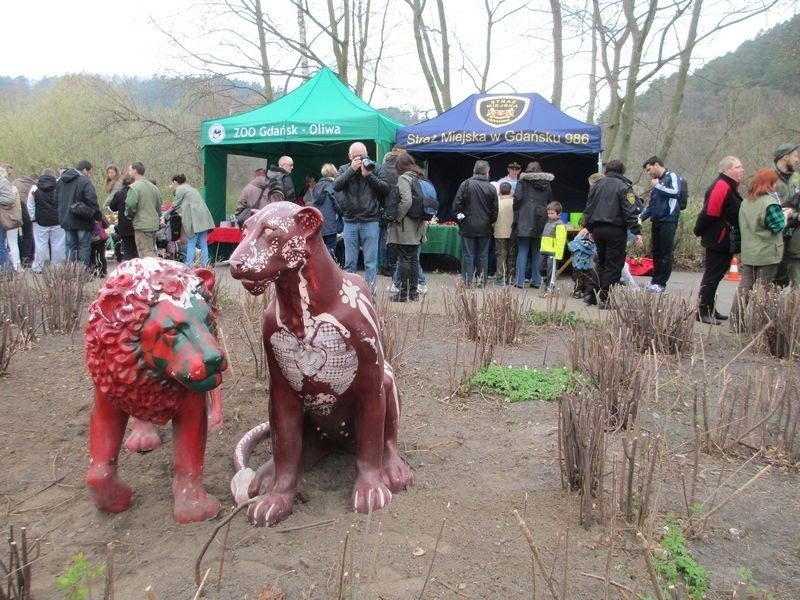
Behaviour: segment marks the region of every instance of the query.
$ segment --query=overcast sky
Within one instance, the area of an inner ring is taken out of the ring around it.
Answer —
[[[177,58],[178,52],[164,34],[152,26],[154,20],[167,30],[189,19],[188,11],[198,0],[79,0],[65,3],[59,0],[5,0],[2,12],[3,27],[0,36],[0,76],[23,76],[35,80],[45,76],[78,73],[148,77],[157,74],[188,73],[188,67]],[[757,17],[745,26],[730,29],[711,44],[700,47],[695,55],[701,62],[735,49],[742,41],[754,37],[759,32],[791,17],[797,9],[798,0],[781,0],[780,4],[768,14]],[[373,102],[376,106],[409,105],[425,108],[431,107],[430,97],[423,88],[424,81],[421,77],[414,77],[421,89],[410,90],[404,95],[407,102],[392,102],[398,98],[376,96]],[[459,11],[453,24],[462,39],[481,8],[476,7],[476,11]],[[457,103],[474,90],[468,81],[461,81],[455,73],[453,101]],[[543,72],[534,81],[542,81],[542,89],[517,91],[536,91],[549,98],[551,77]],[[501,39],[494,44],[498,54],[515,49],[512,40]],[[285,4],[287,10],[292,10],[288,0],[268,0],[262,4],[271,8]],[[568,105],[570,92],[567,88],[564,100]],[[400,0],[395,0],[400,11],[404,5]],[[545,0],[533,0],[541,3],[546,8]],[[580,87],[585,92],[585,79]],[[413,40],[409,40],[409,47],[413,49]],[[498,89],[499,93],[512,90]]]

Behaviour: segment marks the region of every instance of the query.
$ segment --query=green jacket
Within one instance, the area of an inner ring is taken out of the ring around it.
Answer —
[[[766,194],[752,200],[746,199],[740,206],[738,219],[741,236],[741,252],[740,256],[742,264],[752,266],[778,265],[783,255],[784,243],[782,231],[774,233],[765,225],[765,216],[769,205],[778,203],[777,198],[770,194]]]
[[[187,238],[203,232],[212,230],[215,226],[213,218],[199,191],[187,184],[182,184],[175,189],[175,200],[170,209],[164,213],[165,218],[172,213],[178,213],[181,217],[182,231]]]
[[[125,215],[132,220],[134,230],[145,232],[154,232],[158,231],[160,224],[162,197],[157,187],[148,180],[141,178],[130,185],[125,204]]]

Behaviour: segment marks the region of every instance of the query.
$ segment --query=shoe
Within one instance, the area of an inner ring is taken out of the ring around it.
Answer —
[[[583,302],[588,305],[593,305],[597,304],[597,300],[596,295],[592,292],[590,292],[583,295]]]
[[[391,302],[406,302],[406,297],[401,296],[398,294],[394,294],[389,297]]]
[[[721,321],[718,320],[712,316],[706,313],[699,313],[699,311],[696,315],[696,320],[705,324],[712,325],[720,325]]]
[[[514,287],[520,289],[525,289],[527,286],[524,285],[514,284]]]
[[[422,295],[424,295],[428,293],[428,288],[427,284],[418,284],[417,289],[418,293]]]
[[[723,315],[718,312],[714,309],[714,318],[720,321],[724,321],[729,319],[728,315]]]
[[[388,290],[391,294],[399,294],[400,290],[393,282],[389,287]]]
[[[654,284],[652,283],[647,285],[646,290],[649,293],[658,293],[656,294],[664,293],[666,287],[659,284]]]
[[[497,280],[496,282],[495,280],[495,286],[498,287],[505,287],[506,285],[506,283],[505,282],[501,280]]]
[[[606,301],[601,301],[597,302],[597,308],[600,310],[608,310],[610,307],[608,302]]]
[[[541,284],[530,283],[530,288],[537,289],[539,289]]]

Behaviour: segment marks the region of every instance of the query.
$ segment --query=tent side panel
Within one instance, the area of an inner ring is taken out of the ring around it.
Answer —
[[[205,146],[201,152],[202,163],[204,168],[204,182],[203,195],[216,224],[226,219],[226,203],[227,159],[228,153],[225,148]]]

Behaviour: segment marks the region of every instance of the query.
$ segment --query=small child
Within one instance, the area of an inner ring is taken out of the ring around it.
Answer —
[[[598,281],[595,265],[596,247],[588,231],[585,228],[580,230],[573,240],[569,242],[568,247],[572,256],[572,277],[575,283],[572,295],[573,298],[583,299],[586,295],[591,293],[595,288]]]
[[[496,258],[496,285],[501,286],[513,284],[512,276],[516,259],[516,240],[511,237],[513,220],[514,219],[512,185],[508,182],[501,182],[499,186],[498,205],[498,217],[494,224],[494,231]]]
[[[547,262],[547,286],[542,293],[543,297],[555,293],[555,286],[558,261],[563,259],[567,238],[566,226],[561,218],[562,206],[559,202],[554,201],[547,204],[547,211],[548,221],[545,225],[542,233],[540,249],[540,253]]]

